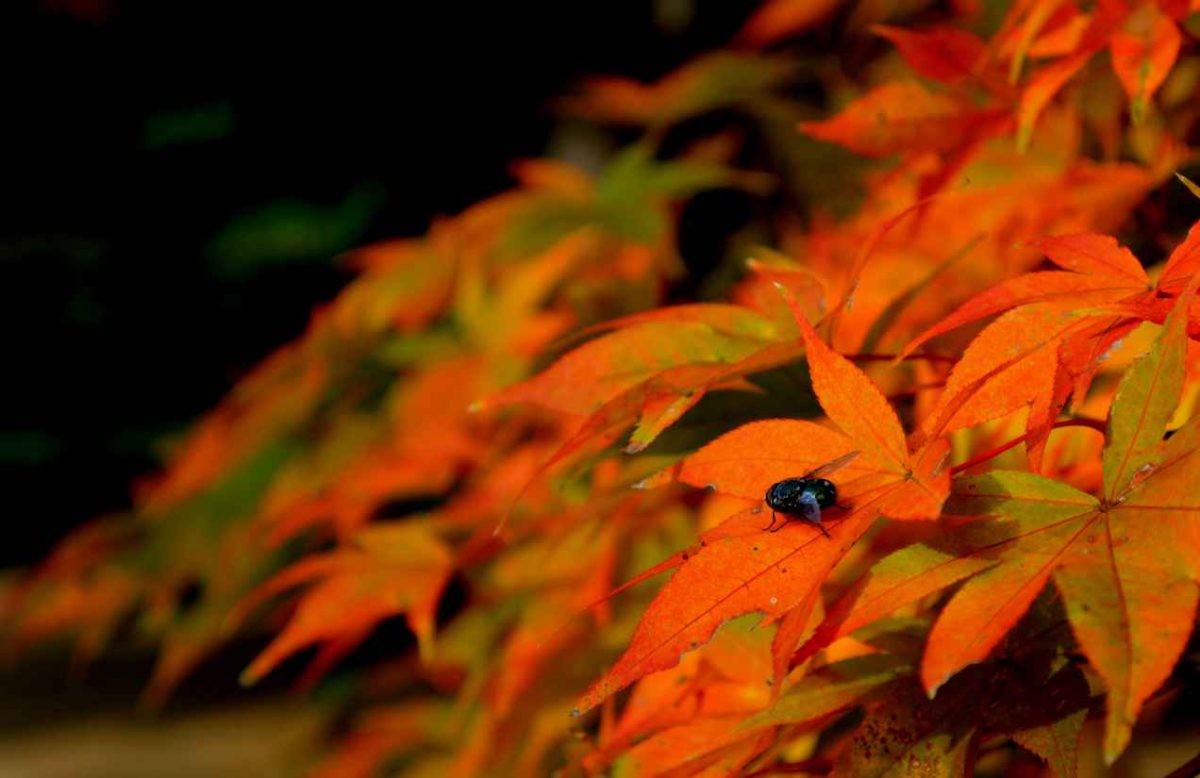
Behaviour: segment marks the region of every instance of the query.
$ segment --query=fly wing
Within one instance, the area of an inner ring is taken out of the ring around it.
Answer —
[[[801,509],[800,518],[804,521],[814,525],[828,538],[830,534],[821,522],[821,509],[814,495],[806,491],[800,495],[799,501]]]
[[[816,499],[811,493],[806,491],[799,496],[798,500],[800,508],[799,518],[810,523],[820,524],[821,520],[821,510]]]
[[[841,456],[812,470],[800,477],[805,479],[812,478],[823,477],[840,469],[856,459],[862,452],[855,450]]]

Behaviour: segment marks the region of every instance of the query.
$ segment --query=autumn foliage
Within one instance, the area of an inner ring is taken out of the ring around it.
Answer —
[[[1195,630],[1200,579],[1200,237],[1195,184],[1173,174],[1191,164],[1200,118],[1200,2],[1186,0],[840,3],[830,0],[769,0],[718,50],[649,83],[598,77],[555,105],[563,112],[636,138],[593,171],[550,158],[514,164],[515,188],[433,225],[426,236],[365,247],[348,258],[359,274],[302,334],[247,375],[138,491],[132,512],[87,524],[5,594],[8,641],[21,649],[67,635],[83,661],[124,640],[157,645],[159,660],[145,697],[156,705],[201,661],[239,634],[264,641],[242,682],[287,672],[304,692],[332,674],[353,673],[349,728],[334,735],[317,775],[762,775],[802,772],[843,775],[1095,774],[1159,734],[1183,699],[1200,694]],[[734,190],[758,205],[707,278],[686,283],[677,241],[681,212],[699,191]],[[804,520],[768,532],[767,489],[837,460],[838,504],[822,514],[829,537]],[[386,622],[402,617],[410,634],[378,665],[345,664]]]

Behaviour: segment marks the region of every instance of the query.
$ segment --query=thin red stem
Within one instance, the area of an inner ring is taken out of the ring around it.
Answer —
[[[1028,432],[1018,437],[951,468],[951,474],[955,475],[995,457],[1024,442],[1028,438]],[[1087,418],[1076,418],[1055,422],[1051,429],[1067,427],[1086,427],[1105,434],[1106,430],[1105,424],[1098,420]]]

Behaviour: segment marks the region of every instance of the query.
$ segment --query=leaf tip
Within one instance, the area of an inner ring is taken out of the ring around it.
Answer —
[[[1028,150],[1032,137],[1033,128],[1031,124],[1022,123],[1019,127],[1016,142],[1016,149],[1019,154],[1024,155]]]
[[[1114,727],[1109,723],[1110,731],[1106,733],[1103,748],[1103,760],[1106,767],[1111,767],[1124,752],[1129,740],[1129,730],[1122,727]]]
[[[1179,181],[1194,195],[1200,199],[1200,184],[1198,184],[1186,176],[1175,170],[1174,174]]]
[[[261,677],[261,672],[255,663],[246,668],[239,676],[238,681],[239,685],[244,688],[248,688],[256,684]]]
[[[928,699],[932,700],[935,698],[938,691],[946,682],[952,674],[944,671],[936,671],[931,672],[932,668],[926,667],[922,667],[920,674],[920,683]],[[938,677],[932,677],[933,672],[940,672]]]
[[[1131,102],[1130,107],[1130,115],[1132,122],[1135,127],[1143,125],[1146,119],[1147,107],[1147,102],[1144,95],[1140,95]]]

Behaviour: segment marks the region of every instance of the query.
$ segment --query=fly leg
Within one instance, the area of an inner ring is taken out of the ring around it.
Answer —
[[[772,511],[772,519],[771,524],[763,531],[768,531],[773,532],[778,530],[773,529],[775,526],[777,518],[776,513],[773,509]]]

